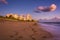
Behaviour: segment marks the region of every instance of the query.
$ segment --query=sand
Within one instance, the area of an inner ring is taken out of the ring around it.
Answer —
[[[8,21],[4,20],[6,21],[0,21],[0,40],[51,40],[52,36],[53,38],[52,34],[46,31],[41,28],[39,27],[41,26],[36,23],[38,22],[25,22],[21,21],[23,22],[19,21]]]

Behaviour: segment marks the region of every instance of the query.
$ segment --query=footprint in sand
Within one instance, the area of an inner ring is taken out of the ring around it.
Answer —
[[[17,32],[16,31],[14,35],[10,35],[9,38],[11,39],[18,40],[24,37],[20,36],[17,36],[20,34]]]

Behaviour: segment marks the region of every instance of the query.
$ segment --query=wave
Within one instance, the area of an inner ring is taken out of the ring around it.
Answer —
[[[38,23],[43,27],[39,27],[42,28],[44,30],[45,30],[49,32],[53,35],[54,35],[55,39],[60,40],[60,27],[58,26],[54,26],[58,24],[52,25],[54,24],[50,24]]]

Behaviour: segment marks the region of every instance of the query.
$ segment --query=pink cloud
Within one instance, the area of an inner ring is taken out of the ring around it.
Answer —
[[[37,7],[35,12],[48,12],[55,11],[57,7],[55,4],[52,4],[52,5],[48,7],[42,6]]]
[[[7,0],[0,0],[1,3],[8,4]]]

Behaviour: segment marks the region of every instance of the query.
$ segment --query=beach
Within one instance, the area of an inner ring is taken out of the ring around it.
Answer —
[[[0,21],[0,40],[52,40],[53,37],[52,34],[47,31],[46,31],[39,27],[42,27],[36,23],[38,22],[31,22],[19,21],[8,21],[4,20],[6,21]]]

